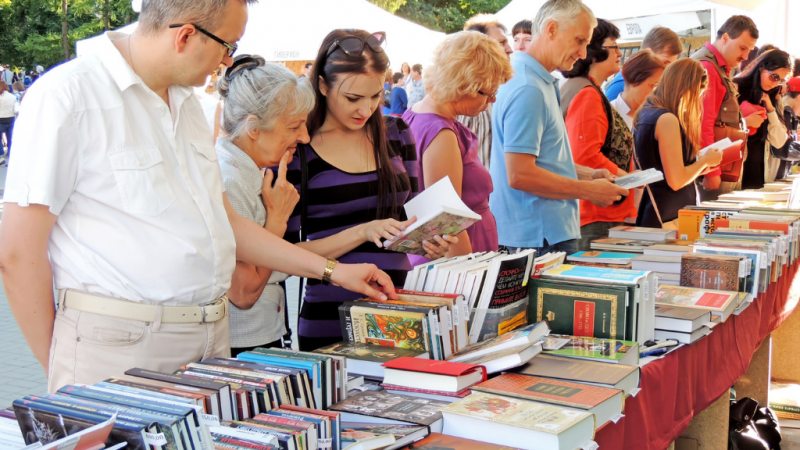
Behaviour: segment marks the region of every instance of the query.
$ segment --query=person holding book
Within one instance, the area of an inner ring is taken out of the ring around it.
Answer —
[[[279,64],[265,62],[261,56],[241,55],[219,80],[218,89],[224,101],[221,127],[225,134],[216,141],[216,151],[228,199],[236,212],[263,227],[276,236],[283,237],[290,217],[299,199],[297,189],[286,180],[287,165],[291,162],[298,143],[309,143],[305,122],[315,103],[314,93],[309,82],[296,77],[290,70]],[[237,261],[228,295],[230,302],[230,331],[232,356],[257,347],[282,347],[281,337],[287,332],[284,320],[286,309],[284,290],[279,283],[288,277],[284,273],[260,268],[242,261]],[[399,222],[393,218],[366,223],[347,229],[327,238],[296,244],[319,255],[336,258],[360,245],[373,242],[379,245],[385,232],[396,236],[414,221]],[[278,166],[277,174],[263,169]]]
[[[535,248],[540,255],[552,251],[564,251],[570,254],[577,252],[577,240],[580,236],[579,199],[587,200],[600,207],[608,206],[628,195],[628,191],[609,182],[613,177],[606,168],[597,170],[574,164],[566,129],[561,114],[558,80],[550,73],[556,69],[571,70],[575,62],[588,56],[586,50],[597,21],[589,8],[579,0],[548,0],[539,10],[533,23],[533,42],[526,52],[516,52],[512,61],[513,78],[499,89],[492,117],[493,140],[490,169],[494,190],[490,198],[490,208],[497,221],[500,244],[510,249]]]
[[[791,61],[787,52],[776,49],[766,51],[760,56],[741,74],[733,80],[739,92],[738,102],[744,114],[754,111],[766,118],[759,127],[749,129],[747,144],[747,157],[743,163],[742,189],[763,189],[765,182],[774,182],[782,161],[771,155],[770,146],[783,147],[789,137],[784,114],[779,113],[784,110],[780,91],[791,71]]]
[[[230,65],[247,22],[247,1],[149,0],[143,4],[137,29],[130,35],[112,32],[95,37],[87,46],[88,56],[76,58],[45,74],[27,95],[15,130],[15,160],[8,173],[0,241],[0,270],[11,310],[32,351],[48,375],[48,391],[55,392],[64,384],[92,384],[135,367],[170,373],[188,362],[230,354],[228,291],[237,258],[252,265],[317,279],[383,300],[395,293],[389,276],[372,264],[341,264],[288,243],[237,213],[228,202],[209,128],[191,86],[201,86],[220,64]],[[376,282],[384,286],[385,293],[378,292]]]
[[[747,128],[759,128],[764,120],[761,115],[754,111],[745,116],[740,109],[735,85],[732,79],[732,71],[738,68],[742,62],[746,60],[754,48],[759,37],[759,31],[752,19],[746,16],[736,15],[726,20],[717,32],[716,39],[712,42],[707,43],[690,57],[700,62],[708,73],[709,86],[703,98],[702,132],[700,145],[701,149],[727,137],[733,142],[747,139]],[[738,183],[728,182],[722,185],[720,168],[716,168],[703,176],[699,188],[700,201],[716,200],[720,194],[733,191]],[[747,127],[741,124],[743,119]]]
[[[634,125],[636,168],[643,170],[655,168],[664,174],[664,180],[653,183],[647,186],[638,210],[636,226],[659,228],[677,228],[673,221],[677,219],[679,210],[688,205],[696,205],[696,191],[694,180],[720,163],[722,159],[722,151],[710,150],[698,158],[696,153],[700,150],[701,134],[702,95],[708,84],[708,75],[700,63],[692,59],[686,58],[669,65],[654,92],[650,95],[636,115]]]
[[[456,119],[459,115],[476,116],[486,109],[495,99],[494,92],[512,77],[511,63],[493,39],[476,32],[460,32],[446,38],[434,51],[433,66],[426,71],[425,80],[428,96],[403,114],[403,118],[410,126],[417,144],[417,159],[419,167],[419,187],[421,191],[447,176],[468,207],[481,216],[481,220],[459,235],[459,242],[451,247],[448,256],[455,256],[478,252],[493,251],[498,249],[498,238],[495,220],[489,208],[489,197],[493,189],[491,175],[478,159],[478,136]]]
[[[602,82],[620,71],[620,61],[622,54],[616,41],[619,37],[619,29],[607,20],[599,19],[587,48],[587,56],[577,61],[571,70],[561,72],[567,80],[561,87],[561,109],[565,122],[573,159],[578,164],[595,169],[606,169],[613,175],[620,177],[631,171],[633,146],[633,136],[620,113],[616,111],[600,89]],[[598,207],[586,200],[580,200],[580,228],[581,237],[578,243],[578,250],[589,250],[591,241],[607,237],[609,228],[623,225],[626,218],[635,217],[633,189],[621,202],[605,207]]]
[[[383,47],[385,35],[361,30],[334,30],[325,37],[315,61],[310,79],[315,95],[315,105],[308,117],[307,126],[310,142],[297,144],[297,154],[288,167],[287,177],[300,191],[299,204],[289,219],[286,236],[291,242],[316,241],[375,220],[406,220],[402,206],[418,192],[418,167],[413,135],[407,124],[399,118],[382,115],[378,108],[383,88],[383,80],[389,61]],[[337,308],[342,302],[362,297],[359,293],[342,287],[322,284],[309,280],[300,312],[298,336],[301,350],[313,350],[342,340]],[[370,242],[353,248],[340,248],[342,262],[357,264],[370,262],[387,271],[395,285],[403,285],[410,266],[407,254],[387,251]],[[434,259],[445,255],[450,245],[458,242],[457,237],[437,236],[434,240],[423,244],[429,258]],[[383,239],[392,239],[403,231],[396,226],[380,233]]]

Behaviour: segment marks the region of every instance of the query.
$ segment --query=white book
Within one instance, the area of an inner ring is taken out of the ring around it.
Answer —
[[[384,248],[394,251],[425,256],[425,252],[422,245],[424,239],[432,243],[435,235],[444,235],[455,236],[476,222],[481,220],[481,216],[470,209],[458,195],[448,177],[445,177],[427,188],[416,197],[403,206],[408,218],[416,217],[417,221],[404,231],[402,236],[394,240],[383,240]]]
[[[615,179],[614,184],[615,184],[625,189],[631,189],[640,187],[660,181],[664,179],[663,173],[654,168],[651,168],[646,170],[635,172]]]

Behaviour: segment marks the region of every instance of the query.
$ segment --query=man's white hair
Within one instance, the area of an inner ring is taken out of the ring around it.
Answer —
[[[548,22],[553,21],[559,24],[565,24],[574,22],[580,14],[584,12],[588,14],[591,19],[593,26],[597,26],[597,21],[591,9],[580,0],[548,0],[540,9],[533,21],[532,28],[532,34],[535,36],[543,33]]]
[[[191,23],[212,31],[218,28],[231,1],[238,1],[248,4],[255,3],[259,0],[144,0],[139,18],[139,24],[138,29],[145,34],[153,34],[166,28],[170,25],[176,23]]]

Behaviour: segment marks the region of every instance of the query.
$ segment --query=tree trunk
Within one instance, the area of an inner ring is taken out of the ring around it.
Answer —
[[[110,30],[110,9],[109,0],[104,0],[103,11],[103,13],[104,27],[106,31]]]
[[[68,6],[67,4],[67,0],[62,0],[62,47],[64,55],[64,61],[68,61],[70,58],[70,54],[68,34],[68,29],[67,10]]]

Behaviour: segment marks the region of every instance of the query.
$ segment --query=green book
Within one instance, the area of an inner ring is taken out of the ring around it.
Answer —
[[[556,335],[551,335],[544,338],[542,353],[556,356],[628,365],[638,365],[639,359],[639,347],[637,342],[611,339],[601,339],[589,337]],[[555,351],[547,349],[558,347]]]
[[[530,289],[529,316],[537,321],[547,320],[552,332],[557,334],[587,336],[610,339],[626,339],[635,328],[635,313],[629,319],[629,303],[636,303],[629,299],[629,291],[627,286],[598,283],[575,282],[555,279],[532,278]]]

